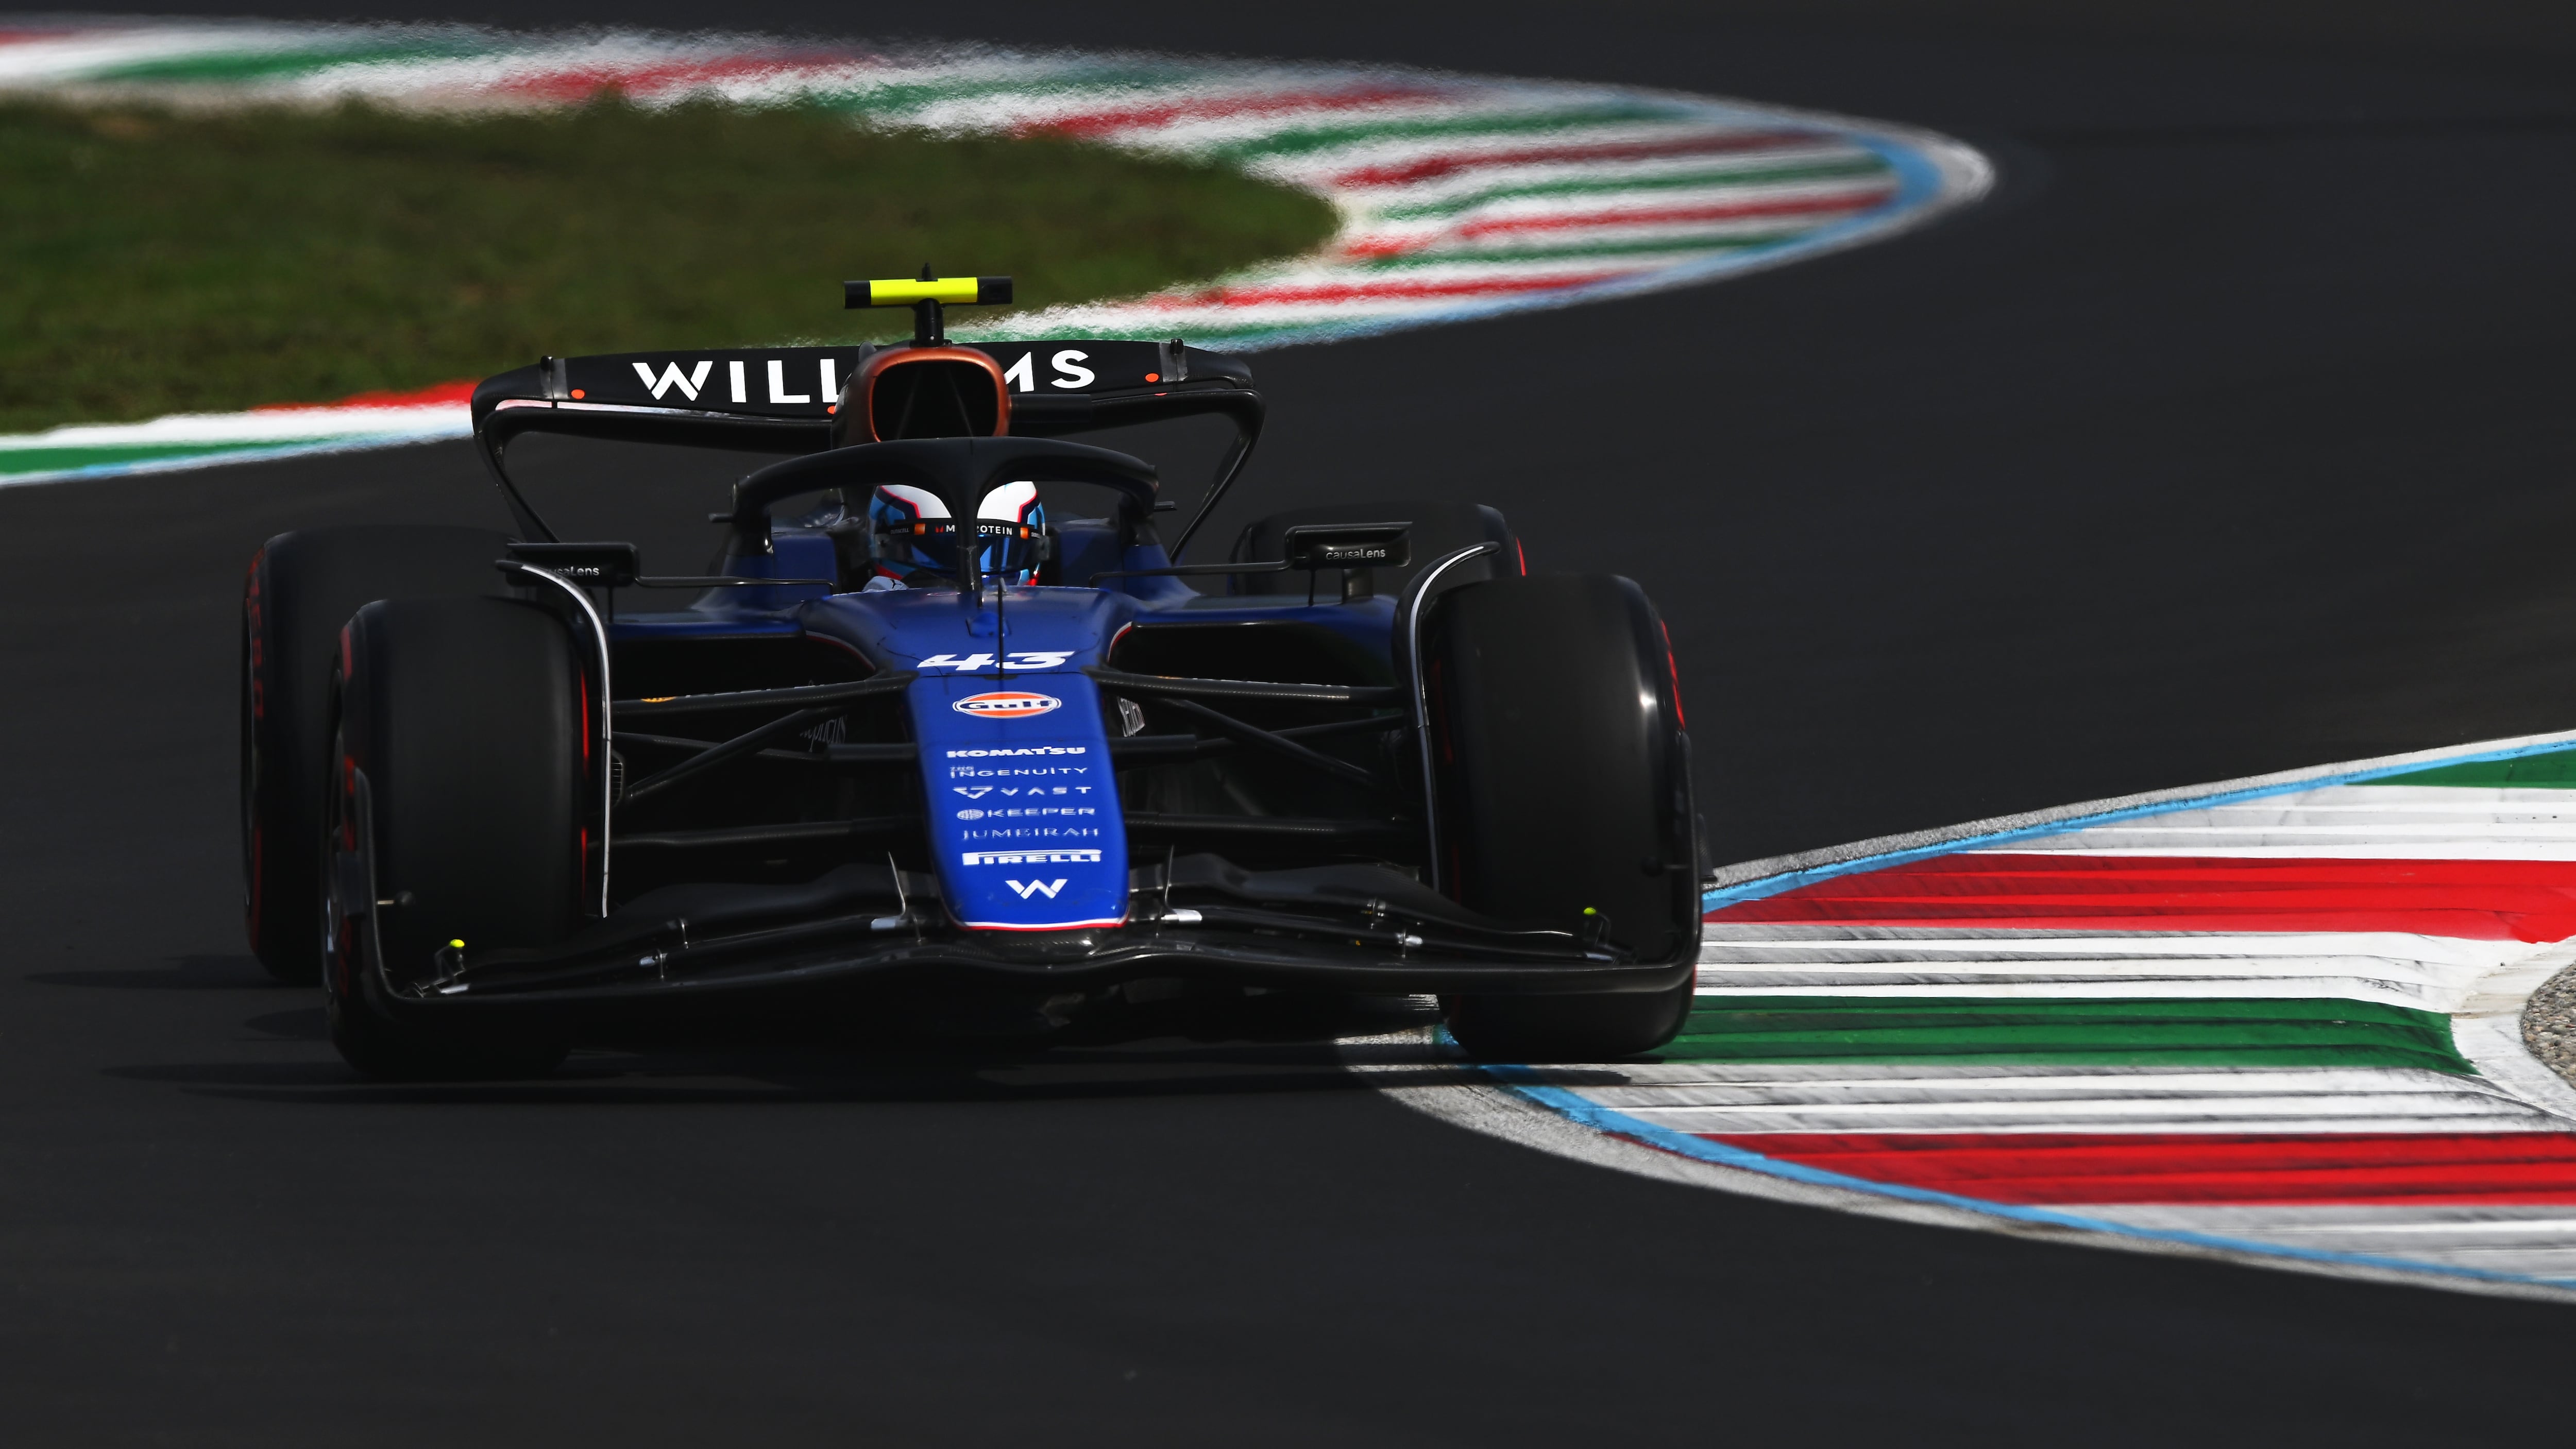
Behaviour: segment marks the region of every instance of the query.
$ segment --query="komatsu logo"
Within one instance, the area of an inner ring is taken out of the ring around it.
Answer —
[[[1078,863],[1101,863],[1102,853],[1099,849],[1023,849],[1025,850],[969,851],[963,853],[962,862],[965,866]]]
[[[1007,719],[1030,718],[1060,708],[1062,701],[1056,697],[1027,691],[989,691],[954,701],[951,707],[959,712],[982,718]]]
[[[1078,755],[1086,753],[1086,746],[1043,746],[952,749],[946,750],[946,756],[950,758],[1058,755]]]

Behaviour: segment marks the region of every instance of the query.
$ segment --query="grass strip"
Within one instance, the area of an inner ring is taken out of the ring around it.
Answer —
[[[896,336],[907,314],[840,312],[840,279],[912,275],[926,261],[948,274],[1013,273],[1024,309],[1138,293],[1313,249],[1335,226],[1326,202],[1216,165],[1145,159],[1056,139],[950,139],[866,131],[829,107],[738,108],[711,103],[648,111],[613,99],[568,111],[434,117],[359,107],[182,113],[152,108],[0,103],[0,432],[331,398],[489,374],[544,355]],[[953,320],[962,336],[1001,314],[963,310]]]

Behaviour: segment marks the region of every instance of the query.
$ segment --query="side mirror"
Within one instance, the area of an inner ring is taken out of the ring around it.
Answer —
[[[511,543],[508,553],[517,561],[550,570],[579,585],[614,589],[633,586],[641,573],[637,547],[630,543],[555,543]]]
[[[1402,567],[1409,563],[1408,525],[1403,523],[1336,524],[1302,525],[1285,530],[1283,546],[1287,566],[1292,570]]]

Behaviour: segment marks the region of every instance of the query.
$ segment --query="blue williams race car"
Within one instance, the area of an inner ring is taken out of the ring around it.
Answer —
[[[1678,683],[1662,624],[1637,585],[1615,576],[1527,575],[1518,543],[1493,509],[1397,500],[1278,513],[1243,528],[1224,562],[1179,562],[1252,453],[1266,410],[1242,361],[1173,341],[948,342],[943,307],[1009,299],[1006,277],[849,283],[851,304],[913,307],[911,343],[550,358],[479,385],[471,416],[515,530],[381,526],[308,529],[271,538],[250,564],[244,614],[242,803],[248,935],[278,977],[324,984],[336,1044],[360,1071],[396,1078],[540,1073],[595,1024],[756,1003],[807,1020],[895,1019],[927,1002],[1002,1003],[993,1018],[1058,1025],[1145,1001],[1262,991],[1438,996],[1455,1038],[1484,1057],[1609,1059],[1662,1045],[1687,1011],[1698,944],[1700,855]],[[559,540],[507,469],[512,442],[534,432],[780,456],[736,482],[705,574],[654,576],[631,543]],[[1231,421],[1234,442],[1169,549],[1155,465],[1066,436],[1198,414]]]

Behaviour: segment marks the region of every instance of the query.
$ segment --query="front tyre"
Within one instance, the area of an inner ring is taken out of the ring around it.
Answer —
[[[504,588],[492,564],[506,554],[508,536],[486,530],[446,526],[356,525],[301,530],[272,537],[253,558],[244,584],[240,679],[240,806],[246,935],[254,955],[274,977],[293,984],[312,983],[320,975],[313,922],[320,907],[314,842],[319,838],[330,740],[330,688],[341,628],[359,607],[375,599],[415,595],[500,594]]]
[[[1501,919],[1590,934],[1638,963],[1674,965],[1680,979],[1658,990],[1569,994],[1489,994],[1443,998],[1450,1032],[1474,1057],[1528,1061],[1608,1060],[1654,1050],[1678,1032],[1691,1005],[1699,932],[1698,864],[1687,745],[1674,670],[1661,621],[1633,581],[1609,576],[1508,577],[1465,585],[1440,597],[1426,620],[1421,650],[1431,720],[1431,798],[1442,887],[1462,904]]]
[[[529,602],[484,598],[381,600],[359,611],[347,627],[322,850],[324,978],[334,1042],[350,1065],[374,1077],[424,1079],[539,1075],[555,1067],[566,1049],[554,1022],[538,1017],[457,1015],[453,1005],[424,1019],[420,1002],[454,958],[452,942],[479,948],[544,946],[570,932],[583,919],[588,865],[584,692],[593,687],[561,619]]]

